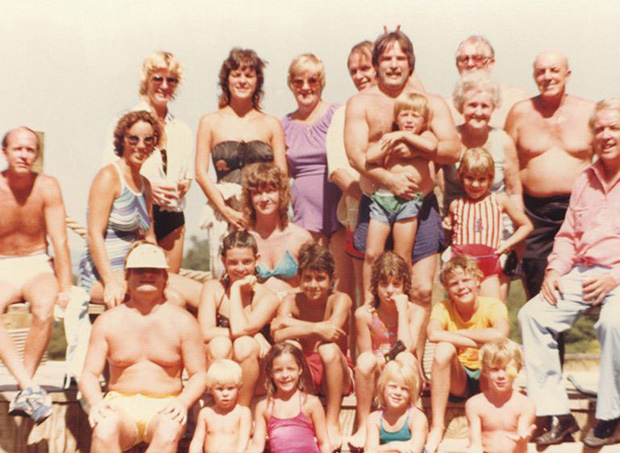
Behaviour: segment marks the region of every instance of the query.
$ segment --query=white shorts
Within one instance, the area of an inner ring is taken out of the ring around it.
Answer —
[[[22,289],[25,283],[42,274],[50,273],[54,274],[54,270],[51,263],[51,258],[45,253],[38,254],[19,257],[0,257],[0,282],[7,283],[20,289]]]

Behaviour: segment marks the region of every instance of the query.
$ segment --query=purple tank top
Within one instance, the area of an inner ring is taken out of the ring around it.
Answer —
[[[326,135],[335,110],[340,106],[331,103],[323,116],[313,124],[304,124],[293,120],[290,115],[285,116],[281,121],[284,131],[287,149],[286,154],[288,165],[294,180],[292,188],[292,200],[294,215],[293,222],[309,231],[323,234],[329,237],[341,226],[337,219],[337,206],[342,193],[335,184],[327,181]]]
[[[299,392],[300,398],[299,404],[300,408],[299,413],[296,417],[283,419],[270,415],[267,425],[267,430],[269,438],[269,449],[270,453],[296,453],[300,452],[309,453],[320,453],[315,437],[313,425],[306,415],[303,413],[301,392]],[[272,399],[270,413],[272,413],[276,401]]]

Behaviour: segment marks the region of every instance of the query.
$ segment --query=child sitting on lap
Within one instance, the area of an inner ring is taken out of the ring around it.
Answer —
[[[484,392],[473,397],[468,400],[465,407],[467,419],[469,424],[469,448],[472,453],[484,452],[527,453],[527,444],[535,429],[535,404],[527,397],[514,389],[514,382],[523,365],[523,359],[519,345],[507,339],[498,342],[488,343],[483,346],[480,352],[482,365],[482,374],[487,378],[488,388]]]
[[[214,362],[209,368],[207,375],[207,386],[215,402],[213,406],[204,407],[199,413],[195,433],[189,448],[190,453],[207,452],[218,452],[227,451],[240,453],[245,451],[249,440],[252,423],[252,416],[248,407],[237,405],[237,398],[241,382],[242,371],[240,366],[232,360],[221,359]]]

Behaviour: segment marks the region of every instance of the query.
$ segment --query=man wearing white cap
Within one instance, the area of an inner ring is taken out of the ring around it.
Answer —
[[[80,381],[80,389],[89,407],[89,422],[93,430],[92,452],[127,450],[141,442],[151,444],[148,451],[175,452],[185,428],[188,410],[206,390],[206,366],[202,338],[197,321],[186,311],[166,301],[164,291],[168,282],[167,262],[162,248],[145,241],[137,241],[127,254],[125,265],[125,276],[127,284],[126,302],[103,313],[94,324],[83,372]],[[103,372],[107,360],[110,366],[109,392],[104,396],[99,385],[99,378]],[[188,371],[189,380],[183,386],[182,375],[184,367]]]

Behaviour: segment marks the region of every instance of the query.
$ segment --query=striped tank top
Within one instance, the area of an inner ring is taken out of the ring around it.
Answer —
[[[455,200],[456,206],[453,216],[452,244],[456,245],[482,245],[496,249],[500,244],[502,237],[502,214],[501,207],[497,199],[496,194],[491,194],[482,200],[470,200],[466,198],[459,198]]]
[[[114,166],[118,172],[121,184],[121,193],[113,202],[108,222],[104,236],[105,245],[108,258],[114,271],[123,270],[125,257],[133,242],[142,237],[151,225],[144,195],[144,189],[139,193],[135,193],[128,187],[116,161]],[[89,250],[87,249],[80,262],[80,272],[78,284],[88,292],[96,280],[100,280],[100,275],[96,268]]]

